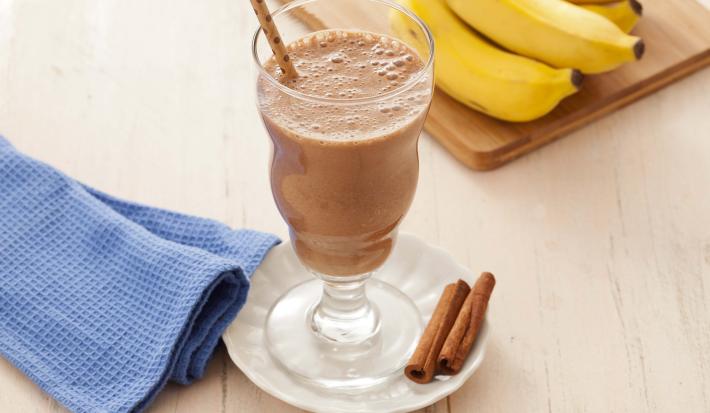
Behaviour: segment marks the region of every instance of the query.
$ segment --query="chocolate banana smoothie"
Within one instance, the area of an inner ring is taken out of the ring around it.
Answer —
[[[418,54],[407,46],[389,37],[365,32],[321,31],[288,45],[288,53],[300,76],[287,80],[274,60],[267,61],[263,67],[275,79],[290,89],[286,92],[262,76],[258,81],[259,109],[272,140],[274,149],[271,170],[272,191],[280,212],[289,225],[291,238],[298,256],[307,267],[326,275],[354,275],[367,273],[378,268],[390,254],[397,227],[412,202],[418,179],[417,140],[430,103],[432,80],[428,75],[420,76],[425,66]]]

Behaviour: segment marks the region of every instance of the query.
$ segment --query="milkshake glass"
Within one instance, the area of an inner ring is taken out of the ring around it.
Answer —
[[[331,389],[355,390],[368,388],[398,375],[409,357],[422,330],[422,319],[415,305],[396,287],[376,279],[368,280],[391,254],[398,228],[414,197],[418,175],[417,143],[431,100],[433,84],[433,40],[427,28],[414,14],[390,0],[298,0],[272,13],[299,76],[287,79],[277,66],[261,28],[254,36],[253,53],[257,68],[257,106],[273,144],[271,187],[278,209],[288,226],[291,243],[300,261],[315,277],[294,287],[277,300],[266,317],[266,344],[272,356],[292,375],[312,384]]]

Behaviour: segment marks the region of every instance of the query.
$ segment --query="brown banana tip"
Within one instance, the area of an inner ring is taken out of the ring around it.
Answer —
[[[643,5],[637,0],[629,0],[630,5],[635,14],[639,15],[637,16],[642,16],[643,14]]]
[[[576,69],[572,69],[571,77],[571,81],[573,85],[577,88],[579,88],[584,80],[584,76],[580,71]]]
[[[633,48],[634,54],[637,60],[640,60],[643,55],[645,51],[645,44],[642,39],[640,39],[634,44]]]

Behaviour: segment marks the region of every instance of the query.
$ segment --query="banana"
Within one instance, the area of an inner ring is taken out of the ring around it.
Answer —
[[[626,0],[615,3],[601,4],[589,4],[581,5],[579,6],[602,16],[613,22],[619,28],[626,33],[630,32],[636,24],[642,15],[643,7],[637,0]]]
[[[537,59],[556,67],[571,67],[579,69],[584,73],[599,73],[608,71],[626,62],[634,61],[640,58],[644,51],[644,44],[640,38],[628,35],[607,19],[573,4],[560,0],[448,0],[448,4],[456,14],[480,32],[507,49],[525,56]]]
[[[436,43],[435,64],[435,79],[438,87],[455,99],[472,108],[499,119],[517,122],[527,121],[543,116],[555,107],[561,99],[576,92],[582,80],[582,74],[573,69],[554,69],[542,63],[501,50],[484,40],[467,27],[446,5],[444,0],[399,0],[403,5],[409,8],[423,20],[432,31]],[[423,44],[419,30],[398,11],[389,15],[392,28],[405,40],[420,51]]]

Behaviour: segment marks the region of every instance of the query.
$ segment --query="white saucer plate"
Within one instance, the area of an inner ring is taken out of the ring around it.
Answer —
[[[372,412],[406,412],[425,407],[447,396],[463,385],[479,367],[483,360],[488,333],[487,321],[480,332],[473,349],[461,372],[454,376],[439,376],[431,383],[422,385],[411,382],[404,375],[383,385],[355,394],[341,393],[327,390],[309,385],[292,376],[272,358],[265,345],[265,319],[273,303],[290,288],[313,277],[299,262],[290,244],[286,242],[274,248],[253,276],[251,290],[245,305],[223,336],[230,357],[249,379],[265,392],[292,405],[309,411],[335,413]],[[397,287],[415,302],[424,323],[428,321],[446,284],[453,282],[460,278],[472,283],[475,277],[471,271],[456,263],[450,255],[441,249],[430,245],[412,235],[401,233],[390,258],[374,277]]]

